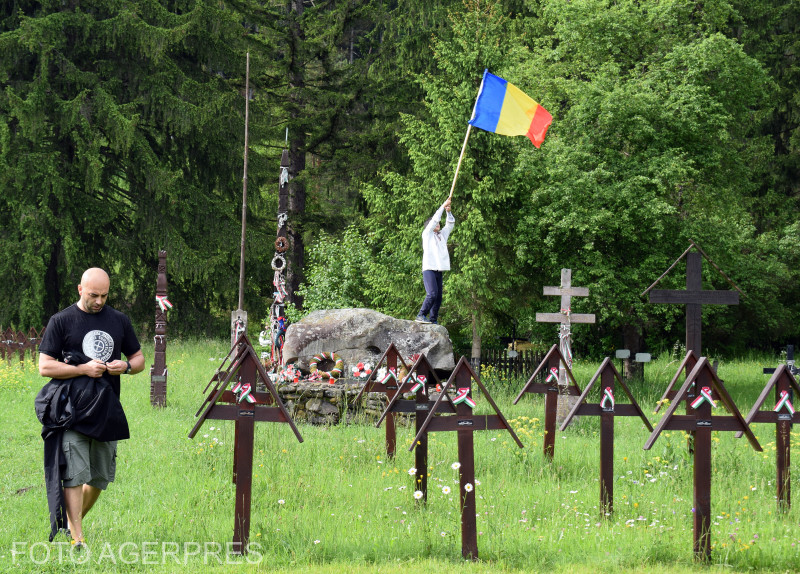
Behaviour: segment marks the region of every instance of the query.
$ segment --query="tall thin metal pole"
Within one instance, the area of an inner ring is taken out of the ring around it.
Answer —
[[[247,52],[246,65],[245,107],[245,126],[244,149],[243,188],[242,213],[242,225],[241,240],[240,263],[239,288],[238,309],[243,310],[245,267],[246,218],[247,200],[247,177],[249,136],[248,132],[249,112],[249,52]]]

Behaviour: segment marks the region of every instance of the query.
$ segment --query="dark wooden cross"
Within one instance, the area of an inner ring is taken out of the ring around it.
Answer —
[[[616,416],[639,416],[651,433],[653,428],[649,421],[611,361],[607,356],[602,363],[565,419],[560,430],[564,431],[574,416],[579,415],[600,416],[600,506],[602,516],[608,516],[613,512],[614,454],[614,424]],[[599,377],[601,382],[601,403],[591,404],[585,402],[588,394]],[[616,386],[615,382],[619,384],[630,401],[630,404],[617,403],[615,397]]]
[[[233,480],[236,486],[234,530],[232,552],[245,555],[248,551],[250,523],[255,422],[275,422],[288,423],[299,441],[304,441],[282,403],[272,382],[256,354],[246,334],[242,334],[206,387],[205,392],[214,385],[196,414],[200,418],[187,436],[193,438],[207,419],[235,420]],[[259,379],[266,387],[268,392],[261,392],[255,389]],[[231,356],[230,367],[222,371]]]
[[[166,341],[167,310],[173,306],[167,298],[166,251],[161,250],[158,255],[158,259],[155,312],[154,362],[150,370],[151,379],[150,400],[152,406],[166,406],[167,388]]]
[[[415,450],[416,488],[423,493],[422,501],[427,502],[428,433],[419,434],[426,417],[435,403],[431,398],[431,392],[442,384],[427,358],[423,353],[417,360],[403,379],[397,392],[390,401],[375,427],[379,427],[386,416],[391,413],[414,413],[415,425],[415,433],[420,436]],[[440,405],[440,412],[456,413],[456,408],[448,400]],[[406,393],[415,393],[414,401],[400,398]]]
[[[581,390],[577,383],[565,358],[559,349],[558,345],[553,345],[513,402],[516,406],[524,393],[545,394],[545,434],[543,438],[543,453],[545,457],[552,461],[554,454],[558,398],[561,393],[577,397],[581,395]],[[572,383],[566,386],[559,385],[559,375],[560,367]],[[546,367],[546,379],[544,383],[536,383],[536,377]]]
[[[698,356],[702,356],[701,330],[702,326],[702,306],[707,304],[728,305],[738,305],[740,290],[705,254],[694,242],[690,240],[690,246],[656,281],[641,294],[642,297],[649,292],[649,303],[681,304],[686,305],[686,351],[692,350]],[[706,258],[725,279],[734,287],[735,291],[707,290],[702,290],[702,257]],[[686,290],[662,290],[654,288],[671,270],[683,257],[686,257]],[[691,252],[693,248],[697,250]]]
[[[427,432],[448,431],[457,431],[459,469],[460,473],[459,491],[460,495],[461,521],[462,557],[466,559],[478,560],[476,509],[474,449],[473,431],[506,429],[520,448],[524,447],[480,380],[466,358],[462,356],[418,432],[409,450],[413,450]],[[471,395],[473,381],[477,384],[494,411],[494,415],[473,415],[474,400]],[[454,416],[438,416],[452,405],[456,406]],[[448,398],[448,392],[451,388],[457,392],[454,398]],[[453,403],[445,408],[446,401]]]
[[[694,532],[693,547],[696,560],[710,561],[711,553],[710,527],[712,518],[711,509],[711,445],[712,431],[740,431],[745,434],[753,448],[760,452],[762,448],[706,357],[701,357],[689,374],[667,411],[651,434],[643,448],[649,451],[663,430],[676,430],[691,431],[695,432],[694,449]],[[696,386],[696,398],[691,404],[692,412],[685,415],[675,415],[676,410],[692,385]],[[716,401],[721,401],[731,416],[715,416],[712,409],[716,408]]]
[[[365,392],[383,392],[390,403],[400,387],[400,378],[398,370],[398,362],[404,366],[407,372],[409,368],[392,342],[377,362],[373,371],[355,398],[354,402],[357,406]],[[396,450],[396,430],[393,412],[387,412],[386,417],[386,447],[387,457],[393,458]],[[381,381],[377,381],[378,368],[385,362],[386,368],[386,374]]]
[[[778,509],[782,511],[789,510],[791,506],[790,470],[791,430],[793,423],[800,423],[800,413],[795,413],[793,400],[800,395],[800,389],[789,365],[784,364],[776,368],[770,379],[745,419],[748,425],[754,422],[776,424],[776,459],[777,477],[776,484]],[[769,410],[761,411],[762,407],[773,387],[775,391],[775,406]],[[736,438],[740,437],[742,433],[737,433]]]
[[[796,376],[800,374],[800,370],[795,366],[794,353],[794,345],[787,345],[786,350],[786,365],[789,371],[792,375]],[[775,372],[777,368],[764,368],[763,371],[764,374],[771,374]]]

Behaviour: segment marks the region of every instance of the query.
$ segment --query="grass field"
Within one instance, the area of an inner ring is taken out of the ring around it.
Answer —
[[[33,399],[44,382],[31,364],[0,363],[0,396],[5,410],[0,422],[0,572],[178,572],[215,571],[465,573],[482,572],[687,572],[700,569],[716,572],[796,572],[800,564],[800,514],[796,507],[785,513],[776,512],[774,425],[753,425],[765,452],[759,453],[730,433],[715,433],[712,466],[713,557],[709,566],[695,564],[692,552],[692,463],[682,433],[664,432],[649,452],[642,448],[649,434],[640,420],[620,417],[616,420],[614,514],[604,519],[599,512],[599,424],[596,417],[585,417],[557,437],[553,463],[542,458],[543,396],[527,395],[515,406],[511,402],[525,381],[506,381],[485,370],[483,381],[526,446],[520,450],[505,432],[489,431],[475,434],[479,561],[471,564],[461,559],[460,520],[455,432],[431,435],[428,505],[415,502],[410,429],[398,427],[398,453],[393,460],[384,455],[384,430],[365,423],[327,427],[299,426],[305,442],[299,443],[286,424],[257,423],[250,554],[243,558],[225,552],[233,534],[234,488],[232,481],[233,422],[207,421],[193,441],[186,438],[203,398],[202,391],[227,349],[221,341],[169,342],[168,407],[154,410],[149,404],[149,375],[123,378],[123,400],[133,436],[119,445],[117,478],[83,522],[89,551],[76,556],[65,542],[47,543],[49,525],[43,477],[41,429],[33,410]],[[760,370],[778,359],[723,361],[718,372],[744,415],[769,379]],[[667,357],[647,365],[645,380],[633,385],[633,392],[654,424],[653,408],[678,365]],[[578,382],[584,387],[599,364],[578,362],[575,369]],[[487,402],[478,397],[477,413],[490,413]],[[152,347],[145,349],[148,366],[152,361]],[[799,447],[798,433],[792,433],[794,448]]]

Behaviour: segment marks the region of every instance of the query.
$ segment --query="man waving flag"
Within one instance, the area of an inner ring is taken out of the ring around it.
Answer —
[[[553,118],[547,110],[515,86],[485,69],[480,89],[469,124],[480,129],[507,136],[526,135],[538,149],[543,142],[548,128]]]

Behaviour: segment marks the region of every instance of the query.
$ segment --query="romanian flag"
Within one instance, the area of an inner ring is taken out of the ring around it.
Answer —
[[[547,110],[515,86],[485,70],[481,86],[469,124],[480,129],[508,136],[526,135],[538,149],[544,140],[548,128],[553,118]]]

